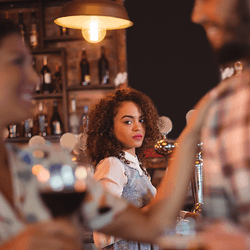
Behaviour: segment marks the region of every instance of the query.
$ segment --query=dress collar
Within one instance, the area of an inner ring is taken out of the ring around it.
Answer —
[[[143,173],[143,171],[140,166],[140,163],[137,156],[133,156],[133,155],[125,151],[124,150],[125,155],[123,156],[127,159],[126,160],[130,161],[130,165],[129,163],[128,166],[135,169],[139,171],[139,173],[142,177]]]

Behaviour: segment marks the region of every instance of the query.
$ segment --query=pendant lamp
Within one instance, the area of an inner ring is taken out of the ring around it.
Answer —
[[[123,29],[132,26],[133,24],[129,19],[126,9],[123,5],[113,1],[109,0],[73,0],[62,7],[60,15],[54,21],[57,25],[69,28],[77,29],[81,29],[83,37],[89,42],[93,43],[97,43],[104,39],[107,30]]]

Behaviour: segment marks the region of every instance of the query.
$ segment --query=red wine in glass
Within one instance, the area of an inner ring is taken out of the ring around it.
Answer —
[[[83,202],[86,195],[86,185],[82,184],[86,181],[80,180],[75,176],[75,171],[74,167],[66,164],[66,165],[59,163],[55,164],[51,164],[45,171],[49,177],[44,181],[39,183],[39,191],[41,198],[44,203],[50,210],[53,216],[54,217],[69,216],[77,210]],[[80,189],[78,184],[76,183],[80,184]]]
[[[42,199],[45,204],[50,210],[52,214],[53,217],[57,217],[66,216],[70,215],[79,208],[84,199],[86,195],[86,191],[82,192],[71,192],[63,191],[61,192],[41,192],[40,195]]]

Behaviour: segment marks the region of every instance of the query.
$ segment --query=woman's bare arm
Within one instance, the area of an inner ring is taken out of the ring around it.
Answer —
[[[193,168],[197,151],[197,147],[200,140],[200,133],[203,122],[208,110],[215,97],[215,93],[209,93],[201,99],[195,108],[197,111],[190,119],[190,123],[183,131],[178,140],[179,145],[173,156],[173,161],[161,183],[156,196],[148,206],[146,211],[138,209],[132,206],[128,206],[124,211],[120,212],[112,222],[107,226],[103,227],[100,231],[107,234],[142,242],[155,243],[156,238],[167,228],[172,226],[174,224],[185,199]]]

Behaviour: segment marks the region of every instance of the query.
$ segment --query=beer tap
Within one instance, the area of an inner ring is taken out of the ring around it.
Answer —
[[[194,168],[194,172],[191,181],[192,190],[195,203],[191,211],[191,212],[196,213],[201,212],[203,204],[203,168],[202,149],[203,144],[202,142],[198,144],[198,152],[196,155],[195,163]]]
[[[191,181],[192,192],[195,204],[194,205],[191,211],[191,212],[196,213],[197,213],[201,212],[203,204],[203,167],[202,150],[203,142],[199,142],[197,146],[198,146],[198,151],[196,154],[195,162],[194,166],[194,170],[193,175]],[[186,119],[188,125],[188,123],[190,118],[193,112],[195,112],[195,110],[190,110],[186,115]]]

